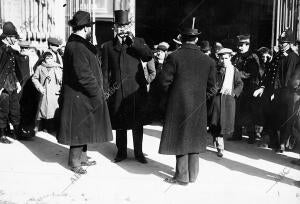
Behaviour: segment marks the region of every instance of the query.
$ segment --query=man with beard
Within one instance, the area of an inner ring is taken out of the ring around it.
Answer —
[[[147,96],[147,82],[145,79],[142,62],[146,62],[151,60],[153,56],[151,49],[146,44],[144,40],[145,39],[134,37],[130,29],[130,22],[128,19],[128,11],[118,10],[114,12],[115,18],[115,23],[114,27],[116,35],[114,39],[103,44],[102,51],[102,68],[104,79],[104,87],[108,95],[108,102],[113,130],[116,130],[116,144],[118,151],[114,162],[120,162],[127,158],[127,130],[132,130],[135,157],[138,162],[147,163],[147,161],[143,154],[142,148],[143,132],[143,119]]]
[[[250,51],[250,35],[241,35],[237,36],[238,42],[238,53],[233,58],[233,65],[240,71],[243,82],[244,83],[243,90],[239,98],[237,99],[236,104],[235,129],[232,137],[227,140],[235,141],[238,140],[242,140],[242,132],[243,134],[242,128],[246,127],[249,138],[248,143],[254,144],[255,140],[255,106],[253,94],[256,89],[256,84],[257,78],[259,74],[259,61],[258,56]]]
[[[61,99],[61,113],[59,133],[57,137],[59,143],[66,145],[70,145],[69,158],[69,165],[71,170],[79,174],[84,174],[88,172],[81,167],[95,165],[97,161],[89,161],[87,155],[87,144],[106,142],[112,140],[112,133],[108,109],[105,101],[103,89],[103,79],[100,66],[100,62],[97,56],[97,48],[90,43],[91,37],[91,26],[93,23],[88,12],[82,11],[77,11],[69,23],[73,30],[73,34],[69,37],[65,50],[63,62],[63,77]]]

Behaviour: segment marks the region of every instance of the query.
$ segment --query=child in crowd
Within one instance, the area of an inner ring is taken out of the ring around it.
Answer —
[[[220,63],[219,62],[220,68],[217,72],[216,77],[218,91],[212,100],[212,103],[209,111],[209,115],[211,116],[210,126],[210,130],[214,139],[215,144],[217,149],[217,156],[222,157],[224,149],[224,141],[223,137],[228,137],[233,133],[234,129],[235,114],[236,104],[235,99],[239,96],[241,92],[243,87],[243,83],[239,71],[232,65],[231,60],[232,55],[233,51],[227,48],[223,48],[218,52]]]
[[[40,100],[36,120],[36,124],[35,131],[38,131],[40,123],[43,128],[49,132],[53,132],[56,128],[56,123],[55,121],[57,112],[59,107],[58,102],[61,87],[62,79],[62,69],[61,65],[55,62],[55,58],[54,54],[50,51],[46,51],[42,56],[43,60],[41,64],[37,68],[33,76],[32,75],[32,80],[36,88],[40,94]],[[42,123],[39,122],[42,121]]]

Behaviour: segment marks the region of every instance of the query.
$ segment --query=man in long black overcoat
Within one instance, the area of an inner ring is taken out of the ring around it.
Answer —
[[[152,60],[152,52],[143,39],[135,37],[133,35],[129,30],[130,21],[128,19],[128,11],[118,10],[115,13],[115,29],[116,35],[114,39],[103,44],[102,49],[102,68],[104,79],[104,86],[107,94],[109,110],[113,129],[116,130],[116,144],[118,151],[114,162],[120,162],[127,158],[127,130],[132,130],[134,147],[134,152],[136,160],[142,163],[148,163],[142,152],[143,128],[143,113],[145,109],[147,96],[147,82],[145,78],[142,63],[142,61],[146,62]]]
[[[196,45],[198,33],[198,29],[183,29],[182,36],[183,45],[178,49],[168,56],[164,69],[162,69],[159,80],[164,90],[167,94],[167,105],[164,125],[159,150],[159,154],[176,155],[176,171],[173,178],[166,178],[166,182],[182,184],[187,184],[190,182],[195,182],[198,174],[199,166],[199,153],[206,151],[207,125],[207,117],[206,98],[207,90],[212,94],[215,90],[215,76],[216,72],[215,63],[210,57],[201,52],[200,48]]]
[[[63,64],[63,82],[61,104],[61,113],[59,133],[57,137],[59,143],[66,145],[70,145],[69,160],[69,165],[74,172],[85,175],[86,171],[82,166],[87,166],[94,165],[96,161],[89,161],[86,154],[87,150],[87,144],[106,142],[112,140],[112,131],[110,121],[108,108],[104,97],[103,84],[103,79],[99,60],[97,57],[96,47],[92,45],[89,41],[91,34],[91,27],[92,23],[90,19],[90,13],[83,11],[79,11],[74,14],[73,19],[69,21],[69,25],[72,26],[74,32],[69,38],[65,50]]]

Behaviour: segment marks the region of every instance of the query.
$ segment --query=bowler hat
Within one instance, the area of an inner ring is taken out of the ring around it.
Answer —
[[[185,28],[181,29],[181,35],[188,36],[197,36],[201,34],[201,32],[198,32],[198,29],[190,28]]]
[[[114,13],[115,18],[115,22],[114,23],[118,25],[126,25],[130,24],[130,22],[128,18],[129,11],[127,10],[115,10]]]
[[[90,26],[95,23],[91,21],[90,13],[88,12],[79,10],[79,11],[76,12],[71,20],[68,21],[68,25],[74,28],[82,28],[86,26]]]
[[[278,41],[280,42],[278,43],[292,43],[296,40],[294,40],[293,31],[289,28],[285,30],[284,30],[279,37]]]
[[[50,45],[59,46],[62,44],[62,41],[59,39],[55,37],[49,37],[47,40]]]
[[[209,41],[201,41],[200,44],[201,50],[205,52],[208,51],[212,50],[211,49],[211,45],[210,47]]]
[[[242,44],[240,43],[245,43],[249,44],[250,42],[250,34],[245,34],[243,35],[239,35],[237,36],[238,42],[238,43]]]
[[[1,38],[11,37],[13,36],[17,38],[20,38],[15,26],[14,25],[12,22],[5,22],[3,26],[3,31],[0,37]]]

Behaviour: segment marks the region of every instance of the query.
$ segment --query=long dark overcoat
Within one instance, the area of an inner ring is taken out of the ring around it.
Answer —
[[[221,129],[220,134],[224,135],[225,134],[229,134],[233,133],[234,129],[235,116],[236,106],[235,98],[239,97],[240,93],[242,92],[243,86],[243,82],[241,78],[240,72],[236,69],[235,68],[234,74],[234,78],[232,86],[232,91],[234,95],[235,96],[229,95],[224,95],[220,93],[214,96],[212,102],[210,109],[211,121],[211,125],[218,126],[220,125]],[[224,69],[220,69],[217,73],[216,78],[218,90],[219,93],[222,88],[225,76],[225,71]]]
[[[61,113],[59,133],[57,137],[59,143],[69,145],[78,145],[104,142],[112,140],[112,131],[110,121],[108,108],[104,98],[103,87],[103,79],[99,60],[96,55],[97,52],[95,47],[87,41],[78,35],[72,34],[69,38],[66,46],[64,55],[63,78],[63,82],[61,104]]]
[[[165,66],[162,70],[159,79],[162,86],[167,93],[167,105],[165,121],[163,128],[159,150],[159,153],[171,155],[181,155],[191,153],[198,153],[206,150],[207,128],[207,118],[206,97],[207,89],[212,89],[215,85],[215,62],[210,58],[201,52],[198,46],[191,44],[183,44],[181,48],[177,50],[168,56]]]
[[[153,55],[151,50],[142,38],[134,38],[134,43],[130,46],[123,44],[122,46],[117,37],[113,41],[109,41],[103,44],[102,49],[102,69],[104,80],[105,91],[109,93],[108,105],[113,129],[131,129],[138,125],[143,125],[143,113],[145,112],[147,96],[147,90],[146,86],[147,82],[144,75],[144,72],[141,60],[145,62],[150,61]]]

